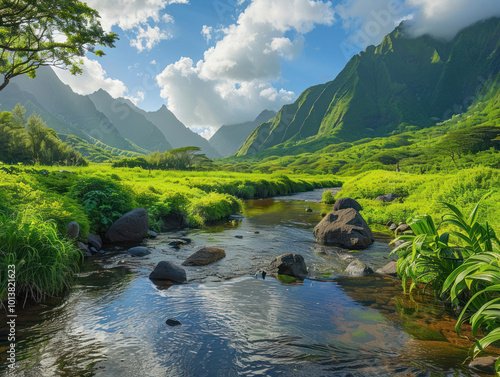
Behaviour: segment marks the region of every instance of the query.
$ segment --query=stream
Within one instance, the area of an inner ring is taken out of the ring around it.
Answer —
[[[110,253],[86,261],[71,291],[63,299],[52,299],[43,304],[17,309],[17,376],[166,376],[170,377],[221,376],[474,376],[463,364],[471,342],[457,336],[454,330],[455,319],[429,295],[403,295],[400,281],[378,275],[360,278],[345,276],[344,269],[354,258],[358,258],[376,270],[391,261],[389,238],[377,234],[375,244],[363,251],[354,252],[316,244],[311,230],[321,219],[320,213],[331,211],[331,206],[319,203],[323,189],[283,197],[245,201],[242,220],[184,232],[165,233],[143,243],[153,252],[145,258],[134,258],[109,247]],[[186,268],[188,284],[157,287],[147,277],[159,261],[165,260],[180,264],[195,251],[204,246],[220,247],[226,251],[226,258],[207,266]],[[309,278],[299,283],[285,284],[268,275],[264,280],[259,274],[274,257],[284,253],[298,253],[304,257],[309,270]],[[7,328],[3,319],[0,329],[0,374],[6,374]],[[174,236],[188,236],[193,242],[176,249],[167,245]],[[164,323],[169,317],[181,321],[182,326],[170,327]]]

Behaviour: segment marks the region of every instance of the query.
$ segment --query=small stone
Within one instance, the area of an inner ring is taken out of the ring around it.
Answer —
[[[397,228],[397,224],[393,223],[389,226],[389,228],[391,231],[395,231]]]
[[[98,250],[98,251],[102,249],[103,243],[101,237],[98,235],[92,234],[90,232],[87,238],[89,245],[93,246],[94,248]]]
[[[388,227],[391,227],[394,223],[395,222],[389,221],[385,224],[387,228]]]
[[[170,242],[169,241],[168,245],[175,248],[179,248],[180,246],[184,245],[184,241],[180,240],[175,240]]]
[[[396,235],[400,235],[405,233],[406,232],[412,232],[412,231],[411,227],[407,224],[406,223],[402,223],[397,227],[395,231]]]
[[[134,257],[142,257],[150,254],[151,253],[148,248],[140,246],[138,247],[134,247],[126,251]]]
[[[396,276],[397,276],[397,262],[393,261],[391,261],[385,266],[375,271],[378,273],[383,275]]]
[[[79,224],[75,221],[73,221],[69,223],[67,227],[68,231],[67,232],[67,237],[71,239],[75,239],[78,238],[80,230]]]
[[[78,242],[77,245],[78,249],[82,252],[83,256],[86,257],[92,256],[92,255],[87,245],[81,242]]]
[[[310,208],[308,208],[304,211],[310,213],[314,211]]]
[[[321,217],[325,217],[327,214],[328,213],[322,212],[321,215]]]
[[[167,325],[173,327],[182,325],[182,323],[176,319],[172,318],[168,319],[167,318],[166,323]]]
[[[98,252],[98,251],[95,247],[91,246],[89,249],[92,254],[97,254]]]
[[[498,358],[498,356],[489,356],[487,357],[480,357],[475,359],[469,364],[469,368],[475,372],[491,375],[495,375],[495,363]]]
[[[254,231],[254,234],[259,234],[261,232],[257,231]]]
[[[236,235],[235,238],[242,239],[243,239],[243,236],[241,235]]]
[[[356,259],[357,260],[352,261],[347,267],[345,271],[349,275],[358,277],[362,276],[366,276],[372,274],[373,270],[368,266],[360,260]]]
[[[148,230],[148,237],[151,238],[155,238],[159,235],[157,233],[151,230]]]

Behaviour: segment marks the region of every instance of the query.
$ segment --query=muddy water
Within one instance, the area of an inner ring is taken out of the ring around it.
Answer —
[[[343,271],[352,258],[359,258],[376,269],[390,261],[388,240],[381,237],[367,250],[355,252],[317,245],[312,235],[312,228],[331,207],[319,203],[320,191],[293,196],[245,202],[244,220],[222,224],[201,230],[187,231],[193,242],[176,250],[167,244],[175,234],[164,234],[146,243],[153,253],[145,258],[133,258],[121,253],[113,253],[87,262],[72,291],[64,298],[18,312],[18,376],[373,376],[470,376],[462,364],[467,356],[468,341],[457,337],[453,331],[454,319],[428,296],[403,296],[399,282],[384,277],[352,278],[344,276]],[[147,277],[158,260],[168,260],[179,264],[196,249],[208,245],[226,249],[227,258],[206,267],[187,267],[188,284],[158,288]],[[304,255],[311,277],[300,284],[284,284],[269,276],[265,280],[254,275],[264,269],[272,258],[287,251]],[[182,322],[181,326],[169,327],[164,323],[167,318],[175,318]],[[5,351],[6,343],[0,343],[1,350]],[[5,372],[5,364],[0,367],[0,372]],[[6,330],[2,327],[2,342]]]

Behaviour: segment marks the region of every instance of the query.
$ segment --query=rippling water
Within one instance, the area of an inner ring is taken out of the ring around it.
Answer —
[[[293,197],[248,201],[244,213],[246,218],[242,221],[189,232],[193,242],[177,250],[166,245],[169,235],[165,234],[147,244],[154,251],[146,258],[132,258],[123,254],[111,255],[87,263],[74,288],[65,298],[25,309],[18,318],[18,376],[374,376],[467,376],[461,364],[467,356],[468,342],[455,336],[454,320],[427,296],[404,297],[399,282],[384,277],[352,278],[343,276],[342,270],[355,256],[376,268],[390,261],[387,241],[381,238],[370,248],[358,254],[315,244],[311,229],[331,207],[311,201],[320,199],[321,191]],[[226,259],[204,267],[186,267],[189,284],[158,288],[146,277],[159,260],[168,260],[180,263],[195,250],[204,245],[218,246],[226,249]],[[311,272],[310,279],[298,284],[283,284],[269,277],[264,280],[255,276],[275,256],[286,252],[301,253]],[[182,321],[182,326],[169,327],[164,323],[169,317]],[[304,212],[310,206],[312,213]],[[6,344],[0,343],[3,351]]]

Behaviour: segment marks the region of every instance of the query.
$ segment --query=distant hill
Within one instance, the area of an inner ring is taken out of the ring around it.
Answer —
[[[108,93],[101,89],[88,96],[92,101],[97,109],[107,116],[117,128],[121,135],[132,141],[139,146],[151,152],[156,151],[163,152],[172,148],[162,132],[141,113],[138,108],[129,101],[121,98],[116,100]]]
[[[16,77],[4,90],[0,91],[0,108],[7,111],[12,109],[18,102],[26,107],[28,116],[35,113],[41,116],[49,127],[53,128],[57,133],[75,135],[93,144],[98,140],[109,147],[132,152],[144,152],[144,150],[122,136],[115,125],[101,112],[97,110],[90,98],[74,93],[69,86],[62,83],[52,69],[47,67],[38,68],[36,79],[31,79],[25,76]]]
[[[243,123],[231,125],[224,125],[219,128],[214,135],[210,138],[209,142],[214,149],[223,157],[229,156],[235,154],[241,147],[249,135],[261,124],[268,121],[276,116],[276,111],[264,110],[259,114],[255,120]]]
[[[389,135],[431,126],[467,109],[487,80],[497,80],[500,69],[500,18],[493,18],[478,23],[461,31],[451,42],[437,40],[429,36],[413,38],[406,34],[404,24],[385,37],[380,46],[370,46],[363,52],[353,57],[333,81],[306,89],[293,104],[283,106],[274,119],[260,125],[247,139],[237,154],[243,156],[257,153],[262,157],[276,155],[283,156],[315,151],[333,144]]]
[[[201,148],[202,152],[212,159],[221,157],[221,155],[211,146],[207,140],[198,134],[192,131],[176,118],[174,114],[164,105],[158,110],[153,112],[149,112],[136,108],[140,112],[162,132],[173,148],[178,148],[188,146],[195,146]]]

